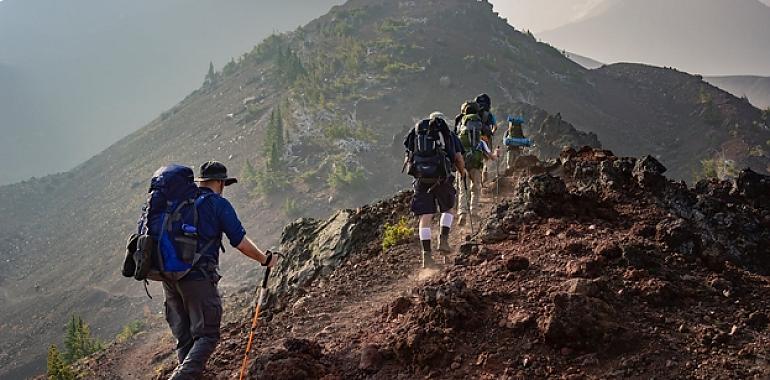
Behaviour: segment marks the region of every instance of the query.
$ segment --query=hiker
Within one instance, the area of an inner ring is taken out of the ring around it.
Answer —
[[[489,135],[483,135],[482,137],[490,147],[498,128],[495,115],[491,112],[492,104],[491,98],[488,94],[484,93],[477,96],[474,101],[479,106],[479,115],[483,124],[489,131]],[[490,178],[491,169],[487,159],[485,160],[484,166],[482,172],[482,187]]]
[[[220,247],[223,252],[222,235],[226,235],[231,246],[237,248],[243,254],[267,267],[274,267],[278,258],[269,252],[263,252],[248,237],[232,205],[222,194],[225,187],[237,183],[237,179],[228,176],[226,167],[222,163],[211,161],[203,164],[200,169],[200,177],[193,179],[198,185],[198,193],[196,199],[198,218],[197,229],[198,245],[201,249],[201,258],[189,273],[177,281],[163,281],[166,319],[177,342],[176,350],[179,364],[170,377],[173,380],[197,379],[201,376],[207,361],[213,352],[220,338],[220,326],[222,314],[222,301],[216,286],[221,276],[217,273]]]
[[[483,123],[481,115],[482,109],[473,102],[464,107],[458,131],[458,136],[465,152],[464,159],[467,180],[470,180],[469,189],[465,188],[465,182],[460,186],[459,215],[458,225],[465,225],[470,214],[471,218],[478,209],[482,182],[482,172],[485,162],[497,160],[499,155],[499,148],[492,150],[489,145],[492,135],[490,126]]]
[[[512,173],[515,168],[515,161],[521,156],[522,150],[522,145],[517,143],[515,139],[524,139],[523,127],[524,121],[523,117],[519,116],[514,117],[509,117],[508,120],[509,125],[504,135],[503,141],[506,148],[506,173]]]
[[[421,244],[422,268],[435,268],[436,264],[432,255],[432,243],[431,230],[432,218],[437,211],[441,213],[440,222],[441,231],[439,238],[438,251],[445,257],[451,250],[448,237],[454,220],[456,197],[457,192],[454,186],[454,171],[464,177],[465,172],[462,154],[458,150],[458,141],[448,127],[444,115],[439,112],[434,112],[425,120],[420,121],[405,138],[406,158],[405,164],[409,165],[408,174],[414,177],[414,193],[410,208],[419,219],[419,237]]]

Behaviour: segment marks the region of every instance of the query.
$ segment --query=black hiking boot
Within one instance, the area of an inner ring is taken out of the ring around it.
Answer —
[[[438,264],[434,261],[431,251],[422,250],[422,269],[436,269],[438,268]]]
[[[451,252],[451,247],[448,240],[448,236],[444,235],[441,235],[439,239],[438,251],[442,253],[443,254],[447,254]]]

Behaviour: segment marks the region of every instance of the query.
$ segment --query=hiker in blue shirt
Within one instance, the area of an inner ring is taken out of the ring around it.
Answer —
[[[209,248],[202,252],[202,257],[191,271],[178,281],[163,281],[165,300],[165,313],[167,321],[177,342],[177,355],[179,364],[170,377],[171,380],[199,379],[203,372],[206,362],[214,351],[220,338],[220,327],[222,315],[222,301],[216,285],[221,277],[218,273],[219,251],[224,249],[222,243],[223,233],[227,238],[229,244],[247,256],[267,267],[274,267],[278,257],[261,250],[249,239],[232,205],[222,195],[224,188],[237,182],[236,178],[228,177],[226,167],[219,162],[211,161],[201,165],[200,177],[196,178],[200,193],[199,197],[205,197],[198,209],[198,231],[200,246]]]

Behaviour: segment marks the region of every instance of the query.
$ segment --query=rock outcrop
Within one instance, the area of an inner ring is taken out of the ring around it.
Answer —
[[[592,219],[615,220],[617,214],[612,203],[626,201],[633,197],[645,198],[666,210],[667,216],[652,225],[637,228],[638,235],[664,244],[667,249],[694,257],[704,255],[708,258],[727,259],[749,270],[762,274],[770,274],[770,252],[766,250],[770,244],[769,177],[745,169],[733,182],[703,181],[690,190],[682,183],[668,180],[664,175],[666,168],[652,156],[646,156],[640,159],[618,158],[609,151],[586,148],[579,151],[570,149],[561,153],[561,171],[564,179],[545,174],[522,179],[512,199],[498,205],[482,226],[481,239],[490,244],[516,235],[520,225],[537,218],[569,217],[579,220]]]

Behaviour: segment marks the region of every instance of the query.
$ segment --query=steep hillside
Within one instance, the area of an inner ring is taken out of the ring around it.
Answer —
[[[505,188],[502,203],[495,204],[487,197],[482,230],[475,243],[462,244],[450,257],[450,263],[437,272],[419,270],[417,246],[413,240],[382,252],[380,239],[385,225],[408,215],[409,192],[369,206],[340,211],[327,220],[302,219],[284,228],[281,249],[288,255],[271,279],[271,298],[257,333],[249,379],[536,378],[762,378],[770,375],[767,363],[770,283],[770,258],[765,248],[770,242],[770,178],[745,170],[735,182],[704,181],[690,189],[661,175],[666,169],[653,158],[618,158],[606,150],[566,150],[557,162],[559,178],[546,174],[518,178],[517,186]],[[239,370],[250,323],[251,301],[248,288],[230,296],[221,346],[210,361],[206,379],[236,378]],[[166,374],[175,366],[167,340],[153,337],[164,343],[143,342],[154,347],[132,370],[138,380]],[[121,377],[121,345],[81,363],[77,368],[95,379]]]
[[[356,206],[408,187],[408,178],[400,174],[402,155],[401,138],[413,123],[436,109],[452,115],[462,101],[481,92],[491,93],[498,116],[523,112],[541,157],[556,154],[563,145],[602,144],[620,152],[653,153],[671,168],[673,178],[687,178],[726,144],[731,144],[726,154],[739,165],[750,164],[758,171],[767,169],[767,153],[755,148],[770,138],[759,110],[689,75],[671,70],[635,65],[614,65],[590,72],[562,56],[558,51],[519,32],[494,14],[489,3],[467,0],[397,2],[392,0],[353,0],[292,33],[271,37],[236,61],[208,77],[204,85],[154,121],[68,173],[38,179],[0,188],[0,251],[5,259],[0,264],[0,376],[25,375],[41,368],[46,345],[58,339],[68,314],[81,313],[103,338],[110,338],[127,322],[159,309],[159,302],[146,300],[138,283],[118,277],[125,235],[131,231],[152,172],[169,161],[196,165],[211,158],[226,162],[233,174],[242,174],[242,184],[226,190],[252,235],[265,247],[277,240],[281,227],[298,216],[325,217],[335,209]],[[250,277],[254,264],[231,253],[224,255],[225,290],[239,289],[240,280]],[[479,25],[472,34],[454,27],[463,21]]]
[[[722,76],[720,77],[704,77],[706,81],[739,97],[747,97],[752,104],[759,108],[764,109],[770,108],[770,77],[748,76]]]
[[[601,7],[597,7],[583,19],[549,31],[538,33],[538,37],[561,49],[585,55],[604,62],[637,62],[663,66],[672,66],[680,70],[707,75],[724,75],[740,73],[770,76],[770,41],[767,37],[770,33],[770,7],[756,0],[680,0],[676,1],[656,0],[607,0]]]

